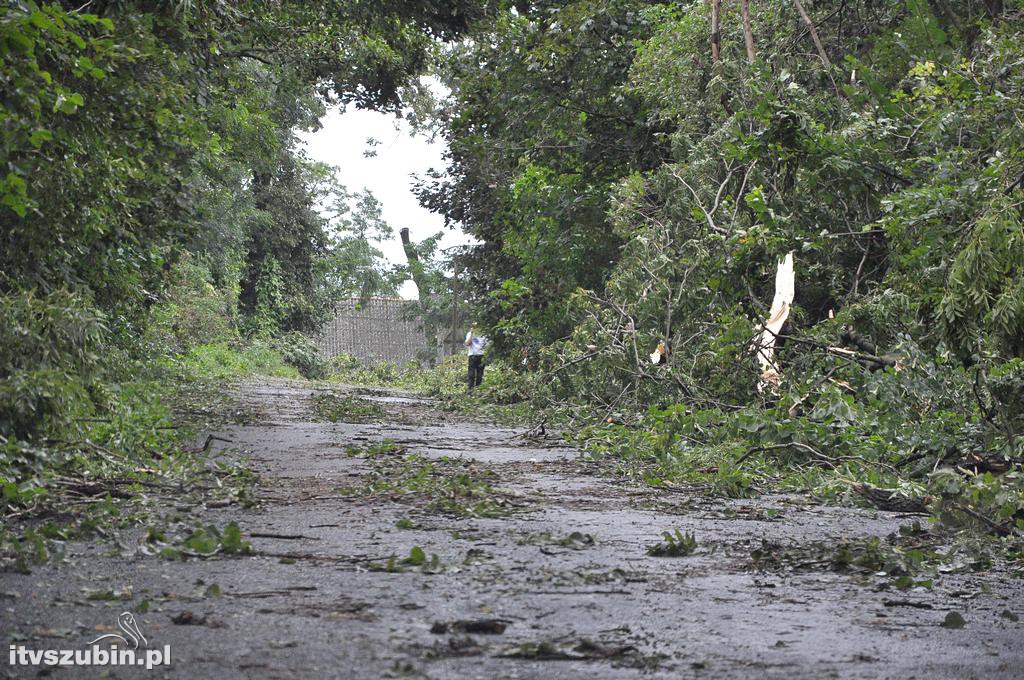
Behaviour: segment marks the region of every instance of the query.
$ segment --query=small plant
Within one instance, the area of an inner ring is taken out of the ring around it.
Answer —
[[[418,546],[414,546],[410,551],[409,556],[403,559],[401,563],[410,566],[423,566],[428,564],[428,559],[424,550]],[[436,554],[432,556],[432,562],[437,562],[439,559]]]
[[[696,549],[698,545],[694,534],[688,532],[684,534],[678,528],[673,532],[663,532],[663,541],[647,547],[647,554],[651,556],[662,557],[682,557],[692,554]]]
[[[433,574],[441,573],[444,569],[438,554],[433,554],[428,558],[426,552],[419,546],[413,546],[408,556],[400,560],[394,553],[383,563],[371,563],[368,568],[371,571],[378,571],[390,573],[400,573],[405,572],[407,567],[414,567],[419,569],[422,573]]]
[[[752,475],[736,466],[724,461],[709,479],[715,491],[730,498],[745,498],[753,496]]]

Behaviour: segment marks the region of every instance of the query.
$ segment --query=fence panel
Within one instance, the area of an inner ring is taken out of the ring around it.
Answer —
[[[323,358],[331,358],[343,353],[353,356],[366,365],[382,360],[402,364],[416,360],[417,353],[428,346],[422,322],[419,318],[405,318],[404,309],[409,303],[404,299],[376,297],[363,300],[353,298],[338,302],[335,317],[325,325],[317,342]]]

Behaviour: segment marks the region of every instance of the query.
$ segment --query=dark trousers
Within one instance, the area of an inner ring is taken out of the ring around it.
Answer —
[[[468,372],[467,379],[468,389],[472,389],[481,384],[484,370],[483,356],[479,355],[470,355],[468,358]]]

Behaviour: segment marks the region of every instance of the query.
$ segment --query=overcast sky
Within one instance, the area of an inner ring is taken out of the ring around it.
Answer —
[[[440,248],[468,243],[472,240],[459,230],[444,230],[442,217],[421,207],[412,192],[413,174],[422,174],[431,168],[442,169],[445,144],[440,139],[431,144],[423,136],[411,137],[407,122],[378,112],[352,109],[343,113],[332,108],[322,120],[323,128],[315,133],[301,133],[310,158],[337,166],[339,181],[353,192],[368,188],[381,203],[384,220],[395,230],[393,239],[377,244],[391,263],[405,263],[405,258],[398,233],[402,227],[409,227],[412,241],[420,241],[440,231],[445,231]],[[408,281],[401,290],[402,297],[415,298],[415,287]],[[380,145],[369,146],[366,139],[373,137]],[[377,152],[375,156],[367,157],[363,153],[369,149]]]

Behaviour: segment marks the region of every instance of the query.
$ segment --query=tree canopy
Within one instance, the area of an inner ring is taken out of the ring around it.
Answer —
[[[881,470],[897,464],[913,478],[969,453],[1019,461],[1024,349],[1023,249],[1024,149],[1022,134],[1024,6],[1017,2],[966,0],[826,3],[801,1],[661,3],[636,0],[580,0],[530,3],[488,25],[477,40],[448,47],[441,68],[452,97],[439,102],[434,115],[450,146],[447,175],[421,185],[421,199],[483,241],[463,257],[481,310],[504,355],[541,368],[528,393],[539,402],[562,407],[582,424],[605,417],[632,420],[647,434],[621,433],[620,449],[592,430],[596,447],[647,453],[669,477],[713,450],[740,453],[762,445],[785,461],[807,464],[809,449]],[[777,384],[765,390],[754,342],[772,304],[777,263],[789,252],[796,257],[796,297],[775,353]],[[648,357],[661,341],[668,360],[653,365]]]
[[[102,384],[132,375],[137,361],[153,363],[163,349],[186,349],[226,331],[258,338],[317,330],[337,296],[395,291],[399,276],[366,241],[387,232],[374,199],[337,186],[333,169],[309,161],[296,141],[298,131],[316,129],[327,106],[339,105],[399,111],[404,89],[423,73],[438,44],[455,39],[495,9],[487,3],[191,1],[159,2],[114,0],[67,3],[17,0],[0,9],[0,130],[4,166],[0,177],[0,294],[5,314],[1,436],[11,443],[52,435],[92,408],[103,409]]]

